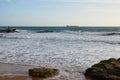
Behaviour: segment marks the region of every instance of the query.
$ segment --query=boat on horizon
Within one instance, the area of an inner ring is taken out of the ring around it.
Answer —
[[[66,25],[66,27],[78,27],[80,26],[72,25]]]

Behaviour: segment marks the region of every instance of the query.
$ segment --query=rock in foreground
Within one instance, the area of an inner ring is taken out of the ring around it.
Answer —
[[[33,77],[45,78],[52,77],[58,74],[59,72],[60,71],[56,69],[44,68],[35,68],[33,69],[29,69],[29,75]]]
[[[86,78],[89,78],[91,80],[120,80],[120,59],[117,60],[113,58],[112,58],[108,60],[104,60],[100,62],[99,63],[92,66],[91,68],[87,69],[85,74]]]

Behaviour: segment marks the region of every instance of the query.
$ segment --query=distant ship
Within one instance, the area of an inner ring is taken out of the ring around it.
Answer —
[[[66,27],[78,27],[80,26],[70,25],[66,25]]]

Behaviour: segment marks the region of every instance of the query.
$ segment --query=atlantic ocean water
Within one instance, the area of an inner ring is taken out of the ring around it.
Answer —
[[[51,27],[51,26],[46,27],[26,26],[15,26],[9,28],[14,28],[19,32],[13,33],[0,33],[0,62],[6,63],[10,63],[28,65],[33,65],[45,67],[54,67],[60,69],[60,75],[55,79],[51,79],[54,80],[85,80],[84,75],[85,69],[90,68],[93,64],[97,63],[102,60],[112,58],[119,58],[120,56],[120,28],[118,27],[69,27],[63,27],[57,26]],[[1,25],[0,29],[5,29],[6,27]]]

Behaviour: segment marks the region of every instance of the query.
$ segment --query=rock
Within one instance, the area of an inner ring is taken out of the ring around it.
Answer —
[[[100,62],[99,63],[92,66],[91,68],[87,69],[85,74],[86,78],[90,78],[92,80],[120,80],[120,59],[117,60],[117,59],[112,58],[108,60],[104,60]]]
[[[16,29],[10,29],[9,25],[7,29],[0,29],[0,33],[12,33],[17,32]]]
[[[29,69],[29,76],[35,77],[44,78],[52,77],[58,74],[59,72],[60,71],[56,69],[44,68],[32,68],[34,69]]]
[[[114,33],[107,33],[102,35],[105,36],[111,36],[116,35],[120,35],[120,33],[116,33],[112,32]]]

